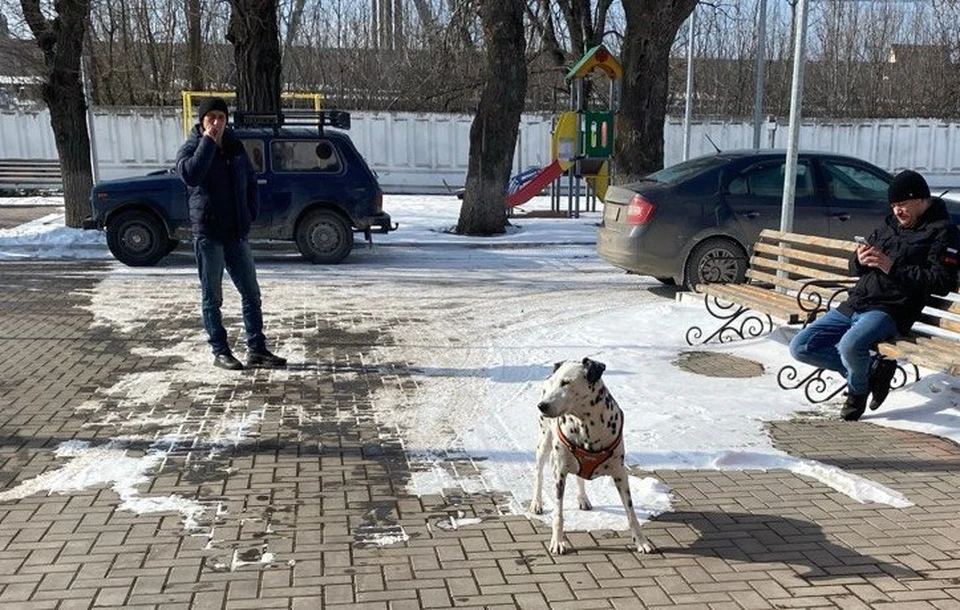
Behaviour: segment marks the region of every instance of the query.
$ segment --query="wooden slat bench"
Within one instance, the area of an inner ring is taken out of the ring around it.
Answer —
[[[0,159],[0,190],[20,191],[27,190],[49,191],[62,189],[62,179],[60,165],[58,160],[35,159]]]
[[[955,292],[943,297],[933,297],[930,304],[925,308],[921,318],[908,335],[878,345],[878,351],[885,356],[908,361],[914,365],[960,377],[960,294]]]
[[[774,328],[774,318],[785,324],[808,324],[820,314],[842,303],[857,278],[849,273],[849,261],[858,246],[855,242],[764,229],[754,247],[747,273],[748,282],[743,284],[703,284],[696,287],[703,294],[707,311],[725,322],[702,343],[715,339],[721,343],[737,338],[755,337]],[[902,363],[911,365],[914,378],[920,379],[920,367],[960,377],[960,294],[954,292],[944,297],[933,297],[919,321],[907,335],[879,344],[877,349],[883,356],[898,360],[898,370],[891,387],[895,389],[906,385],[911,376]],[[778,371],[777,380],[782,389],[801,389],[810,402],[819,403],[835,397],[846,388],[845,380],[832,384],[829,372],[817,368],[802,379],[794,366],[786,365]],[[688,345],[704,334],[695,326],[687,330]]]
[[[911,379],[920,380],[920,367],[960,377],[960,295],[955,292],[943,297],[933,297],[930,304],[926,307],[920,320],[907,335],[879,344],[876,350],[883,356],[898,360],[897,370],[891,385],[892,390],[906,385]],[[820,369],[814,369],[802,379],[794,365],[785,365],[778,373],[777,380],[781,388],[791,390],[798,389],[803,391],[807,400],[813,403],[824,402],[838,395],[846,389],[846,382],[838,374]]]
[[[834,301],[856,280],[849,273],[849,259],[856,248],[855,242],[765,229],[754,246],[746,274],[748,282],[741,284],[699,284],[695,290],[703,295],[707,311],[714,317],[722,321],[722,325],[701,341],[704,333],[697,325],[687,330],[687,344],[704,343],[714,340],[721,342],[758,336],[775,328],[774,319],[786,324],[807,323],[834,305]]]

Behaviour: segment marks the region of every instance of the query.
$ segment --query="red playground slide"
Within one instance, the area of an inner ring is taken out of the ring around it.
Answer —
[[[514,207],[525,203],[538,194],[552,182],[562,175],[563,171],[558,160],[554,160],[553,163],[546,166],[535,176],[516,191],[507,197],[507,207]]]

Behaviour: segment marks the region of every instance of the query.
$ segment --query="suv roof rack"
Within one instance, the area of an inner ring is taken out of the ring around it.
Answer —
[[[322,134],[324,126],[330,126],[338,129],[349,130],[351,125],[350,112],[335,110],[328,110],[320,111],[296,109],[274,112],[258,112],[238,111],[234,113],[234,125],[248,127],[267,127],[278,128],[285,125],[303,125],[316,126]]]

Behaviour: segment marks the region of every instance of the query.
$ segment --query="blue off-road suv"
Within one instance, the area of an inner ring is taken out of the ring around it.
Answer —
[[[397,228],[382,208],[383,195],[375,176],[348,136],[337,129],[349,129],[350,115],[341,111],[301,112],[283,114],[235,113],[233,131],[245,146],[256,173],[260,199],[260,215],[251,228],[250,239],[293,240],[304,258],[314,263],[339,264],[350,252],[354,243],[354,232],[361,232],[369,242],[373,232],[386,233]],[[187,188],[173,169],[138,177],[105,181],[95,184],[91,194],[92,215],[84,220],[83,228],[105,230],[110,251],[119,261],[132,266],[147,266],[155,264],[174,249],[181,240],[191,238]]]

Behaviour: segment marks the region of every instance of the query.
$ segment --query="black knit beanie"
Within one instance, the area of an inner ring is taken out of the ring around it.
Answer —
[[[204,116],[209,112],[214,111],[221,111],[229,116],[229,110],[226,101],[220,97],[212,97],[208,98],[204,98],[199,105],[198,114],[198,120],[202,126]]]
[[[895,176],[893,181],[888,188],[888,200],[891,205],[906,200],[930,198],[931,193],[925,179],[917,172],[910,170],[904,170]]]

